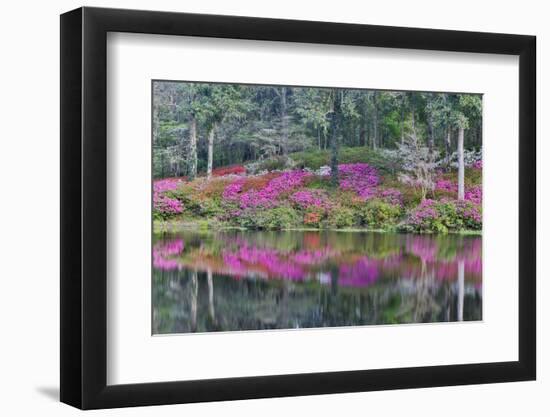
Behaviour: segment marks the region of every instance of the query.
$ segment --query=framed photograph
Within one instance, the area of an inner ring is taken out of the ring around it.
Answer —
[[[531,36],[83,7],[61,15],[61,402],[86,409],[534,380],[536,375],[535,37]]]

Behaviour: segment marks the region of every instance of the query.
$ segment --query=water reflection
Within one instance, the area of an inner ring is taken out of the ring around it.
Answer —
[[[189,231],[180,234],[157,236],[153,248],[153,333],[168,333],[268,329],[473,320],[481,320],[481,237],[449,235],[415,235],[338,232],[262,232],[252,231],[196,232]]]

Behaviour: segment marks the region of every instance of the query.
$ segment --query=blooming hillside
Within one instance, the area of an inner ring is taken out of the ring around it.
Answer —
[[[212,179],[198,178],[190,182],[183,179],[162,179],[154,182],[153,192],[154,214],[155,220],[191,224],[205,221],[212,226],[275,230],[294,228],[355,228],[397,230],[409,232],[443,232],[482,229],[481,205],[482,201],[481,164],[476,163],[466,169],[466,183],[464,200],[457,200],[456,173],[439,170],[433,185],[424,199],[422,190],[413,183],[399,180],[399,176],[390,174],[364,162],[338,164],[338,184],[334,187],[329,166],[325,166],[315,171],[306,168],[248,174],[243,166],[233,166],[216,170]]]

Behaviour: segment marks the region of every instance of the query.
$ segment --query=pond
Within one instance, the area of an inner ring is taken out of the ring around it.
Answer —
[[[480,236],[430,235],[337,231],[281,231],[277,232],[228,230],[224,231],[187,231],[175,234],[155,235],[153,239],[153,334],[331,327],[390,324],[468,321],[482,320],[482,241]]]

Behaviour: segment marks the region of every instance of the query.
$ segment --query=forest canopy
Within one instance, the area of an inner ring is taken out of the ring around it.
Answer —
[[[154,81],[153,137],[155,178],[190,176],[208,172],[209,166],[209,146],[213,146],[210,168],[268,159],[297,152],[315,150],[331,150],[331,123],[338,118],[339,126],[335,140],[340,147],[367,147],[373,149],[394,149],[411,136],[449,156],[455,151],[460,127],[464,130],[464,149],[479,150],[482,146],[481,123],[481,95],[423,92],[339,89],[300,87],[174,82]]]

